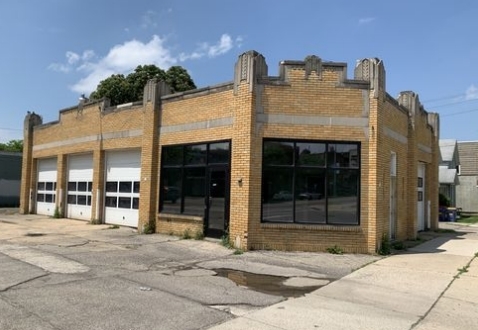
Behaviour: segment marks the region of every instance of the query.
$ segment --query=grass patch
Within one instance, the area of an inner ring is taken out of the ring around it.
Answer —
[[[455,233],[456,231],[452,229],[438,229],[434,231],[437,233]]]
[[[458,224],[459,223],[476,224],[478,223],[478,216],[461,216],[460,219],[457,219]]]
[[[342,248],[337,245],[333,245],[335,246],[329,247],[327,248],[326,251],[331,254],[339,254],[339,255],[343,254],[343,252]]]
[[[118,229],[121,227],[118,225],[111,225],[106,229]]]

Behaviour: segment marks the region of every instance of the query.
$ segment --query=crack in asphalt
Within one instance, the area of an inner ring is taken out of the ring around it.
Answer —
[[[40,278],[45,277],[51,275],[48,273],[40,275],[34,277],[20,282],[12,285],[0,290],[0,293],[2,293],[6,292],[11,289],[16,287],[33,281]]]

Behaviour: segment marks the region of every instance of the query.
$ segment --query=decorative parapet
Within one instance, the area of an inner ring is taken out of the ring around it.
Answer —
[[[358,60],[354,71],[354,79],[359,80],[370,81],[370,87],[373,93],[373,97],[377,98],[380,91],[386,92],[386,74],[384,66],[383,61],[377,58],[368,58],[366,59]]]
[[[267,77],[268,73],[268,67],[266,63],[265,59],[263,55],[253,50],[241,54],[237,62],[236,61],[234,76],[234,93],[237,93],[238,87],[242,81],[246,81],[249,86],[250,93],[260,78]]]

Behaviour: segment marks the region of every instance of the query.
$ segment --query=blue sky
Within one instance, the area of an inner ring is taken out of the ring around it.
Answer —
[[[398,1],[368,0],[338,0],[334,1],[308,0],[281,1],[277,0],[247,0],[239,1],[217,0],[114,0],[0,0],[0,142],[22,138],[23,119],[27,111],[39,113],[45,122],[57,120],[59,110],[76,105],[82,92],[89,95],[101,80],[114,73],[129,74],[137,65],[155,64],[164,69],[172,65],[180,65],[188,69],[198,88],[233,80],[234,62],[241,53],[253,49],[265,55],[270,75],[278,75],[278,63],[283,60],[302,60],[308,55],[316,55],[327,61],[347,62],[348,77],[352,78],[355,64],[358,59],[376,56],[384,61],[387,74],[387,92],[395,98],[400,91],[411,90],[418,93],[426,110],[439,113],[441,117],[441,138],[463,140],[478,140],[478,2],[473,0],[450,1],[442,0],[402,0]]]

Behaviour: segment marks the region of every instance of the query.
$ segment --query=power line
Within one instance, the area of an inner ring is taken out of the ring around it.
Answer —
[[[0,127],[0,130],[16,131],[22,131],[22,129],[16,129],[12,128]]]
[[[442,105],[431,106],[428,108],[437,108],[449,106],[457,104],[460,104],[474,101],[478,101],[478,99],[471,99],[467,100],[464,100],[450,103],[440,104]]]
[[[439,117],[446,117],[459,115],[473,112],[478,112],[478,109],[471,109],[473,110],[468,110],[457,112],[450,114],[439,115],[441,116]]]

